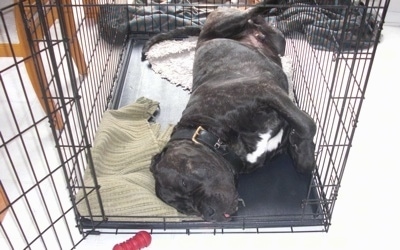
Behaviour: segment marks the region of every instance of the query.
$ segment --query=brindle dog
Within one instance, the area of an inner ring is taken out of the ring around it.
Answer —
[[[289,97],[287,77],[282,69],[280,57],[285,52],[285,40],[281,32],[269,25],[260,14],[261,10],[257,7],[243,11],[232,8],[220,8],[210,13],[204,26],[199,34],[193,70],[193,91],[180,120],[175,127],[170,140],[162,151],[153,158],[151,169],[156,181],[156,193],[158,197],[184,214],[197,215],[208,221],[229,221],[238,209],[237,175],[243,173],[247,173],[263,166],[275,155],[287,151],[292,158],[297,171],[304,173],[310,173],[315,166],[313,138],[316,132],[316,125],[309,115],[299,109]],[[167,37],[163,34],[150,40],[144,48],[144,54],[152,44]],[[192,27],[185,30],[189,33],[194,34],[201,29]]]

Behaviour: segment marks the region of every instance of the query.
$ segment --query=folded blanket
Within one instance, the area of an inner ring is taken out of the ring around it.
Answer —
[[[155,181],[149,169],[152,156],[159,152],[167,142],[172,131],[172,125],[162,132],[160,124],[148,122],[158,108],[158,102],[142,97],[133,104],[117,110],[106,111],[96,134],[92,150],[93,163],[96,174],[105,215],[109,221],[162,221],[164,216],[180,216],[170,220],[190,219],[158,199],[155,194]],[[78,202],[77,208],[82,217],[101,216],[101,208],[96,193],[92,191],[87,197],[89,205],[85,200]],[[89,166],[84,173],[84,187],[95,187]],[[85,193],[89,192],[90,188],[86,188],[86,192],[82,189],[77,194],[75,198],[79,201],[85,197]],[[137,218],[143,215],[147,218]],[[199,219],[192,216],[191,219]]]
[[[314,5],[302,4],[294,4],[277,16],[273,22],[276,22],[276,26],[286,35],[294,31],[304,33],[307,40],[313,48],[321,50],[334,51],[353,51],[367,49],[374,45],[379,38],[377,36],[378,32],[377,13],[364,6],[352,6],[345,9],[328,9]]]
[[[190,0],[176,0],[174,4],[154,3],[147,5],[146,1],[139,0],[135,0],[133,4],[127,5],[112,5],[110,4],[100,5],[99,19],[99,31],[102,38],[112,44],[119,44],[123,42],[128,34],[133,33],[157,33],[169,31],[178,27],[189,26],[200,26],[204,24],[207,15],[213,8],[200,9],[191,4]]]

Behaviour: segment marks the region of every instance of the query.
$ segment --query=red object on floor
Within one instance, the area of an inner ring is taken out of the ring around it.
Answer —
[[[151,241],[151,236],[148,232],[144,231],[140,231],[134,236],[126,241],[122,243],[116,244],[113,248],[113,250],[139,250],[146,247],[150,245]]]

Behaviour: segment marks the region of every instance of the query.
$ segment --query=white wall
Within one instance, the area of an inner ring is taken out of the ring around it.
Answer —
[[[398,0],[391,0],[389,6],[388,12],[385,20],[387,25],[400,25],[400,1]]]
[[[391,0],[389,7],[389,10],[392,11],[396,12],[400,12],[400,1],[396,0]]]

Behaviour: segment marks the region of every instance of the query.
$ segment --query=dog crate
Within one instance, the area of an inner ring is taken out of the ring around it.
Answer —
[[[105,172],[97,166],[104,156],[122,145],[117,141],[103,141],[105,120],[121,116],[121,112],[139,110],[144,124],[158,132],[163,142],[171,128],[166,124],[176,122],[189,96],[188,90],[173,85],[149,68],[147,61],[141,62],[141,47],[151,35],[182,26],[203,24],[209,12],[218,7],[248,8],[259,2],[250,0],[226,1],[214,0],[128,1],[94,0],[11,0],[0,3],[0,83],[1,140],[0,203],[0,249],[34,248],[72,248],[90,234],[133,232],[140,229],[147,229],[154,233],[230,233],[251,232],[256,233],[283,232],[328,231],[341,182],[354,135],[388,6],[389,0],[338,1],[330,0],[278,1],[264,16],[285,34],[289,79],[292,83],[294,101],[315,120],[318,128],[315,138],[317,169],[309,176],[298,175],[293,169],[290,159],[286,154],[275,158],[269,167],[252,174],[241,176],[238,189],[245,203],[231,221],[222,223],[206,222],[196,218],[168,213],[154,215],[154,211],[158,211],[153,203],[145,204],[149,195],[154,197],[148,164],[151,154],[125,146],[126,154],[141,157],[142,168],[133,174],[134,178],[125,182],[132,172]],[[136,173],[146,180],[146,199],[129,186],[133,180],[141,180]],[[129,116],[115,127],[124,129],[134,118]],[[128,142],[137,137],[135,133],[128,138],[119,134],[118,140]],[[104,192],[107,188],[121,190],[112,197]],[[136,208],[137,201],[142,206],[139,214]],[[110,182],[122,184],[109,188]],[[160,106],[159,114],[153,117]],[[118,178],[110,179],[113,174]]]

